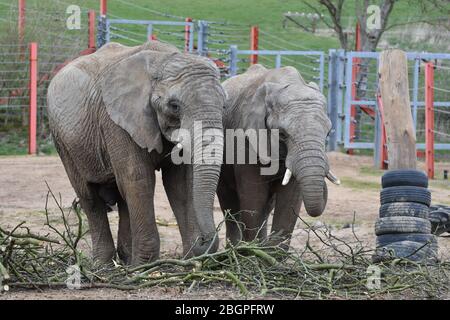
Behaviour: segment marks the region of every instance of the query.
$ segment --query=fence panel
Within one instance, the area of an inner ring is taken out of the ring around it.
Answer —
[[[323,91],[324,85],[324,76],[325,56],[323,51],[317,51],[269,50],[239,50],[237,46],[230,46],[230,77],[246,71],[248,64],[248,57],[252,55],[258,56],[259,62],[268,68],[279,68],[283,66],[296,66],[292,62],[294,58],[298,60],[303,59],[302,67],[297,67],[297,68],[304,79],[308,82],[312,81],[318,83],[321,91]]]
[[[379,145],[373,143],[379,141],[380,127],[376,125],[377,103],[376,94],[378,90],[378,66],[379,52],[347,52],[345,70],[345,92],[343,130],[343,146],[347,149],[374,149],[379,150]],[[417,149],[425,150],[425,128],[424,63],[430,60],[435,61],[437,71],[435,76],[436,86],[434,101],[435,123],[435,150],[450,150],[450,127],[449,123],[450,103],[450,85],[449,81],[450,75],[450,54],[408,52],[407,56],[409,63],[408,69],[411,95],[411,110],[417,135]],[[354,68],[359,68],[358,78],[354,78]]]

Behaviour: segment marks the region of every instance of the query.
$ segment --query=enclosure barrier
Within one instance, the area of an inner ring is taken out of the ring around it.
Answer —
[[[284,51],[276,50],[239,50],[236,45],[230,46],[230,59],[229,57],[230,65],[230,76],[238,75],[238,69],[239,55],[257,55],[258,57],[265,56],[275,56],[275,68],[280,68],[282,65],[282,56],[301,56],[314,57],[314,62],[320,65],[317,67],[313,67],[313,70],[319,73],[319,75],[310,80],[315,80],[319,82],[319,87],[321,91],[323,90],[324,80],[324,52],[320,51],[294,51],[288,50]]]
[[[259,31],[257,26],[253,26],[251,27],[250,40],[250,50],[257,51],[258,49],[258,45]],[[253,53],[250,57],[250,63],[251,65],[259,63],[258,62],[258,55],[254,54]]]
[[[425,154],[426,170],[429,179],[434,179],[434,115],[434,70],[432,62],[428,62],[425,67],[425,129],[425,143],[426,147]]]
[[[37,146],[36,142],[37,132],[37,71],[38,47],[38,43],[32,42],[29,46],[29,63],[30,67],[29,86],[29,145],[28,154],[36,154]]]

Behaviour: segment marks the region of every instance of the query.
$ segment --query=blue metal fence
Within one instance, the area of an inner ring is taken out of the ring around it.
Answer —
[[[324,88],[324,78],[325,56],[323,51],[304,51],[282,50],[239,50],[236,45],[230,46],[230,64],[229,68],[231,77],[239,73],[239,69],[238,64],[241,56],[257,55],[258,57],[271,56],[275,58],[274,65],[275,68],[279,68],[283,66],[282,57],[307,57],[312,64],[307,67],[311,68],[314,73],[313,79],[307,79],[309,80],[318,82],[321,90]],[[298,71],[302,74],[302,70]]]
[[[336,131],[343,132],[343,136],[341,140],[344,148],[349,149],[375,149],[376,151],[380,149],[378,145],[380,130],[376,126],[376,119],[372,119],[365,123],[362,123],[361,119],[352,118],[351,113],[352,106],[358,107],[361,114],[361,106],[373,109],[378,116],[378,109],[376,97],[376,93],[378,90],[378,67],[380,54],[377,52],[347,52],[345,55],[345,94],[343,114],[343,120],[336,123],[337,128],[344,126]],[[425,106],[424,97],[422,91],[423,87],[420,86],[421,74],[420,62],[432,60],[437,62],[444,60],[450,62],[450,54],[434,53],[427,53],[407,52],[407,58],[412,64],[409,68],[410,79],[412,79],[412,84],[409,85],[412,98],[411,105],[411,109],[415,127],[418,132],[418,141],[420,141],[420,128],[424,126],[419,120],[418,113]],[[366,84],[368,88],[371,83],[374,89],[369,91],[374,94],[367,94],[361,99],[355,99],[352,96],[352,85],[359,83],[354,83],[352,77],[352,70],[354,66],[354,58],[359,58],[365,60],[367,66],[375,68],[375,72],[365,71],[368,75],[366,78],[368,83]],[[350,128],[352,121],[357,126],[366,126],[367,131],[373,131],[373,136],[371,140],[367,139],[367,136],[351,136],[351,132]],[[450,107],[450,96],[446,96],[435,94],[434,107]],[[435,150],[450,150],[450,143],[441,143],[437,142],[435,145]],[[424,149],[426,145],[422,142],[417,142],[417,149]],[[370,79],[371,74],[376,76]],[[449,100],[439,100],[443,98]]]

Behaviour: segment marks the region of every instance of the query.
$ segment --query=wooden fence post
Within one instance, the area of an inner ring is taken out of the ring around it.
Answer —
[[[426,168],[427,174],[429,179],[434,179],[434,105],[433,107],[434,99],[434,68],[433,63],[429,62],[425,66],[425,148],[426,146],[425,155]]]
[[[416,139],[411,110],[408,81],[408,69],[406,53],[400,50],[395,49],[393,50],[386,50],[380,53],[379,76],[380,74],[379,85],[383,108],[383,121],[386,129],[388,150],[389,165],[389,169],[416,169]]]
[[[29,52],[30,56],[29,60],[30,66],[29,91],[29,145],[28,154],[36,154],[37,148],[36,138],[37,132],[37,70],[38,48],[38,44],[35,42],[31,42],[29,48]]]

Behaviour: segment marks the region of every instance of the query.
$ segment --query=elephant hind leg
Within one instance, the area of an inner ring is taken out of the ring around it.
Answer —
[[[88,183],[79,172],[75,163],[66,150],[55,140],[55,145],[62,161],[72,186],[80,200],[81,207],[85,213],[88,219],[89,228],[92,240],[93,254],[94,259],[101,263],[110,263],[115,255],[115,249],[107,215],[108,208],[103,200],[99,196],[96,187]]]
[[[91,235],[93,250],[93,256],[94,260],[100,263],[111,263],[115,256],[115,248],[107,215],[108,208],[105,204],[104,201],[94,194],[90,197],[80,196],[80,203],[87,216],[89,225],[89,230]]]

